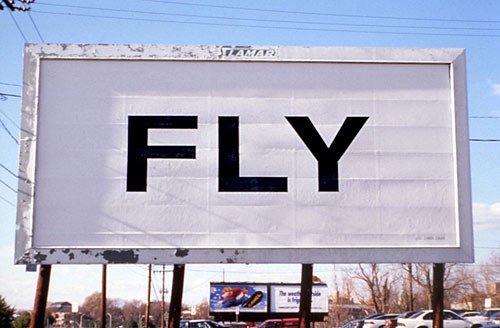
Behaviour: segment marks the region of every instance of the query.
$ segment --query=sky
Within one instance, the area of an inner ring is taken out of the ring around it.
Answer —
[[[0,294],[18,309],[29,309],[33,305],[37,274],[14,264],[15,227],[16,213],[19,127],[23,78],[23,47],[25,43],[151,44],[192,45],[239,45],[424,48],[466,48],[472,191],[476,264],[486,260],[488,255],[500,248],[500,95],[500,2],[493,0],[472,1],[434,0],[412,1],[380,0],[299,1],[295,0],[251,1],[206,0],[188,1],[132,0],[83,1],[79,0],[37,0],[30,13],[0,11],[0,150]],[[196,304],[208,298],[208,281],[243,281],[300,282],[300,265],[226,265],[187,265],[186,270],[184,304]],[[49,301],[68,301],[80,305],[86,296],[100,289],[101,265],[55,265],[52,269]],[[147,267],[143,265],[109,265],[108,270],[108,298],[145,299],[147,284]],[[338,265],[315,265],[315,274],[331,285]],[[154,266],[153,299],[160,297],[162,267]],[[171,280],[171,266],[167,266],[167,290]]]

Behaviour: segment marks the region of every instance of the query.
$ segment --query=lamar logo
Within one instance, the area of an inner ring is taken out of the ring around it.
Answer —
[[[269,48],[265,49],[261,48],[241,47],[229,47],[227,48],[222,48],[222,52],[224,57],[272,57],[276,56],[276,50]]]

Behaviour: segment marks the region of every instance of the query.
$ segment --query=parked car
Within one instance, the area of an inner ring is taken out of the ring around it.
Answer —
[[[357,321],[356,323],[356,327],[359,328],[383,328],[385,325],[387,320],[395,318],[399,315],[397,314],[379,314],[375,315],[372,315]]]
[[[474,324],[478,324],[484,327],[488,326],[489,327],[494,324],[495,324],[495,320],[494,317],[498,314],[500,314],[500,308],[488,308],[490,309],[485,309],[481,311],[477,315],[473,316],[468,316],[466,319],[474,323]]]
[[[472,322],[473,324],[472,328],[489,327],[494,324],[493,320],[490,318],[486,316],[480,316],[478,311],[476,315],[467,315],[468,313],[466,312],[460,315],[462,316],[462,317]]]
[[[392,328],[397,327],[398,323],[398,319],[403,319],[411,317],[411,316],[417,312],[418,311],[405,311],[397,316],[396,318],[387,319],[386,322],[385,327],[388,328]]]
[[[492,321],[492,324],[496,325],[500,325],[500,312],[497,312],[490,316],[490,320]]]
[[[220,323],[210,320],[181,320],[179,326],[181,328],[225,328],[225,326]]]
[[[480,312],[478,311],[465,311],[461,313],[456,313],[465,318],[471,317],[478,316]]]
[[[356,321],[358,320],[353,319],[351,320],[350,320],[341,325],[340,328],[355,328],[356,324]]]
[[[294,327],[298,327],[299,325],[299,319],[297,318],[285,318],[283,319],[269,319],[264,321],[257,326],[259,328],[279,328]]]
[[[364,320],[371,319],[379,316],[384,314],[382,313],[375,313],[377,314],[373,314],[360,319],[351,320],[351,323],[352,327],[358,327],[359,324],[359,327],[362,327],[364,323]]]
[[[433,322],[434,314],[432,310],[424,310],[416,313],[409,318],[402,319],[398,319],[398,326],[406,328],[432,328]],[[464,318],[449,310],[443,310],[443,328],[471,328],[473,325],[473,323]]]
[[[500,308],[487,308],[489,309],[484,309],[478,314],[481,316],[491,317],[493,315],[500,313]]]

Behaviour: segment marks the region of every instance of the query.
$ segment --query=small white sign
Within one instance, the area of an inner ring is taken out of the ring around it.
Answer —
[[[293,286],[289,285],[271,285],[270,292],[271,312],[299,312],[301,289],[300,285]],[[328,290],[326,285],[313,285],[311,302],[311,312],[316,313],[328,313]]]

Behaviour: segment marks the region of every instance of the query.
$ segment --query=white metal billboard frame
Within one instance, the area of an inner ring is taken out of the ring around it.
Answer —
[[[19,183],[15,262],[19,264],[73,264],[139,263],[162,264],[204,263],[405,263],[410,261],[425,263],[470,262],[474,260],[472,228],[472,214],[470,177],[468,125],[466,90],[465,50],[461,49],[334,48],[261,46],[241,47],[225,46],[119,45],[31,44],[26,46],[24,57],[25,64],[20,147],[20,176]],[[34,195],[35,177],[37,118],[39,91],[40,62],[45,59],[129,60],[210,61],[314,62],[416,64],[445,64],[449,66],[451,90],[451,103],[454,108],[454,140],[457,211],[459,215],[458,247],[374,248],[259,248],[180,248],[170,249],[149,247],[141,248],[73,248],[69,247],[41,248],[33,246]]]

